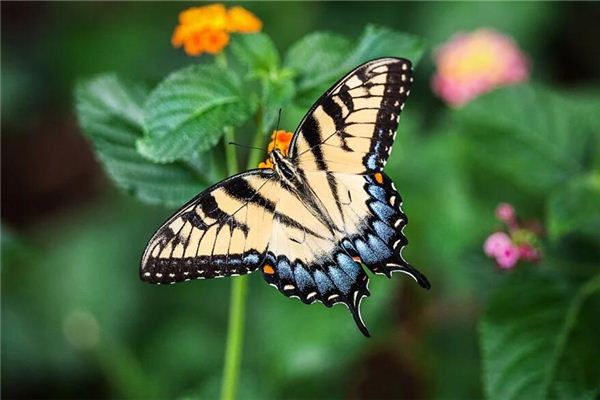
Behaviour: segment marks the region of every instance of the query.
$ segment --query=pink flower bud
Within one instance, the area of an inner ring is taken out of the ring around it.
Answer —
[[[512,245],[511,239],[506,233],[502,232],[495,232],[488,237],[484,243],[483,249],[485,254],[489,257],[495,257],[502,252],[506,248]]]
[[[514,207],[510,204],[506,203],[500,203],[496,209],[496,217],[501,221],[508,225],[512,225],[515,221],[516,215]]]
[[[530,262],[536,262],[540,260],[540,255],[538,250],[532,246],[528,245],[522,245],[520,246],[519,247],[519,256],[523,259]]]
[[[497,263],[500,268],[505,269],[511,269],[515,266],[519,259],[520,253],[519,248],[515,246],[511,244],[503,248],[496,254],[495,258]]]

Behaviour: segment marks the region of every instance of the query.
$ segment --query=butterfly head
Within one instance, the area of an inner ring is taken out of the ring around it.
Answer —
[[[296,173],[296,169],[290,159],[283,154],[277,147],[269,154],[274,169],[280,176],[283,179],[290,182],[299,179]]]

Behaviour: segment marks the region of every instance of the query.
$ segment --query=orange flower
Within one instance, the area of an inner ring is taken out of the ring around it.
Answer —
[[[293,134],[292,132],[288,132],[284,130],[279,130],[273,132],[271,136],[271,141],[268,145],[267,149],[270,154],[276,147],[287,157]],[[258,168],[273,168],[273,164],[269,157],[263,162],[259,162]]]
[[[262,22],[252,13],[240,6],[236,6],[231,8],[227,11],[227,26],[229,31],[233,32],[248,33],[252,33],[260,31],[262,27]]]
[[[214,4],[205,6],[188,8],[179,14],[179,25],[175,28],[171,41],[174,47],[183,47],[187,55],[198,56],[204,53],[216,54],[223,50],[228,44],[230,39],[229,34],[234,32],[249,33],[261,31],[262,23],[255,15],[238,5],[227,10],[223,4]]]

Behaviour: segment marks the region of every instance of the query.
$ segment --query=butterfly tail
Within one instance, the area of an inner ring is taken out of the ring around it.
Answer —
[[[432,286],[426,276],[419,271],[408,263],[404,262],[402,265],[398,264],[388,264],[386,270],[390,276],[394,272],[400,272],[410,276],[418,283],[421,287],[429,290]]]
[[[348,308],[358,328],[365,337],[369,337],[371,336],[362,318],[360,311],[360,304],[361,300],[360,298],[356,304],[348,303]]]

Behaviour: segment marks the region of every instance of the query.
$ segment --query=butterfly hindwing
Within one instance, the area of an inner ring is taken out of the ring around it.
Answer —
[[[274,220],[272,238],[262,269],[265,280],[288,297],[296,297],[305,303],[321,302],[328,307],[337,303],[343,303],[349,308],[360,330],[368,337],[368,332],[360,315],[360,303],[363,297],[368,296],[368,278],[361,264],[375,273],[390,277],[393,272],[399,271],[409,274],[423,287],[430,287],[427,279],[403,259],[401,252],[407,241],[402,231],[408,220],[400,208],[402,202],[390,179],[382,173],[364,176],[315,171],[304,173],[307,191],[316,194],[321,206],[336,228],[328,232],[327,224],[315,225],[307,208],[289,201],[278,201],[277,213],[293,216],[306,223],[292,233],[283,225]]]
[[[306,115],[295,134],[290,151],[290,158],[305,170],[317,170],[361,174],[379,172],[385,164],[390,153],[396,134],[399,116],[409,93],[412,80],[412,66],[409,60],[395,58],[382,58],[361,65],[337,83],[320,98]]]
[[[140,273],[142,280],[154,283],[173,283],[187,280],[246,274],[255,270],[259,267],[265,256],[272,224],[275,206],[270,196],[281,188],[273,176],[272,170],[253,170],[230,178],[203,192],[183,207],[158,229],[149,242],[142,258]]]

